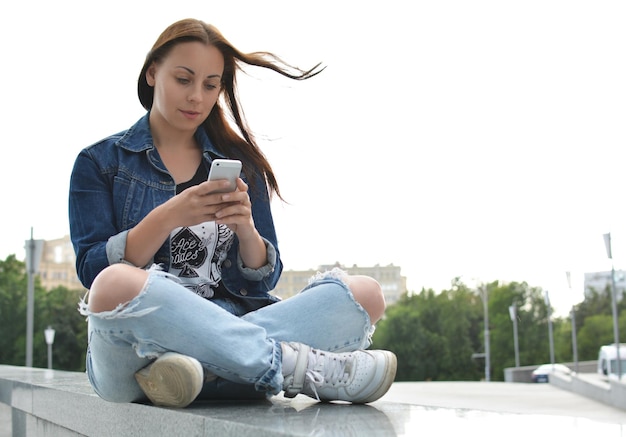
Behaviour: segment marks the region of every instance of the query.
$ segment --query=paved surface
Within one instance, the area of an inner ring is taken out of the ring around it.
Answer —
[[[412,436],[436,435],[530,437],[538,437],[546,435],[626,437],[626,412],[547,384],[532,384],[489,382],[434,382],[406,383],[398,382],[393,385],[388,394],[376,402],[368,405],[323,404],[301,395],[291,400],[278,395],[270,401],[249,403],[195,403],[184,411],[188,421],[195,417],[208,417],[221,423],[227,422],[233,425],[231,435],[244,435],[321,436]],[[0,404],[0,437],[8,437],[12,435],[7,407]],[[163,414],[169,413],[166,409],[158,410],[154,407],[149,407],[148,413]]]
[[[582,418],[626,425],[626,411],[615,408],[571,392],[557,388],[550,384],[536,384],[493,382],[437,382],[401,383],[395,382],[390,390],[380,401],[403,403],[420,406],[487,411],[504,413],[550,415]]]
[[[403,428],[399,420],[394,421],[398,436],[413,436],[424,435],[425,430],[439,430],[438,434],[447,436],[454,432],[458,435],[503,436],[518,436],[535,437],[547,435],[594,436],[599,433],[604,437],[626,437],[626,411],[618,409],[547,384],[535,384],[492,382],[422,382],[418,383],[394,383],[387,395],[371,405],[386,412],[386,403],[412,405],[410,417],[404,421]]]
[[[583,436],[593,436],[599,433],[604,437],[626,437],[626,411],[617,409],[548,384],[535,384],[492,382],[411,382],[407,383],[395,383],[387,394],[378,401],[365,406],[331,405],[319,404],[299,395],[294,401],[276,397],[274,409],[282,404],[284,411],[294,408],[299,409],[297,421],[302,427],[302,435],[293,428],[295,435],[364,436],[402,436],[413,437],[433,434],[440,436],[511,436],[536,437],[550,435]],[[307,422],[311,417],[315,417],[315,422]]]

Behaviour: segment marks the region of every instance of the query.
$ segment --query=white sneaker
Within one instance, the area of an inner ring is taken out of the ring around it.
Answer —
[[[297,354],[295,370],[284,378],[283,390],[286,397],[293,397],[301,393],[321,401],[332,401],[336,400],[347,401],[354,403],[368,403],[376,401],[387,392],[394,380],[397,368],[397,358],[392,352],[381,350],[362,350],[346,353],[334,353],[317,350],[301,343],[282,343],[283,349],[283,354]]]
[[[149,365],[135,373],[135,378],[143,391],[153,404],[167,407],[184,408],[194,401],[202,389],[204,379],[202,366],[195,358],[172,352],[167,352]]]

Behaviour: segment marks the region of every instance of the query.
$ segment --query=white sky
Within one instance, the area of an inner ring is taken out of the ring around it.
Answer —
[[[136,96],[136,81],[145,56],[162,29],[179,18],[195,17],[216,25],[240,50],[269,50],[304,68],[323,61],[328,69],[311,81],[295,82],[260,73],[240,83],[246,114],[276,172],[288,205],[273,205],[285,269],[306,269],[338,261],[345,265],[399,264],[411,290],[447,288],[456,275],[468,281],[522,281],[549,290],[552,302],[562,314],[582,298],[583,272],[610,270],[601,234],[611,231],[616,268],[623,268],[626,251],[626,209],[624,188],[626,97],[626,3],[622,1],[482,1],[261,1],[133,1],[81,2],[42,1],[6,2],[0,6],[0,38],[2,49],[0,84],[3,157],[0,161],[0,184],[4,186],[0,259],[14,253],[21,259],[32,226],[35,239],[55,239],[67,234],[67,197],[69,176],[75,157],[83,147],[133,124],[144,113]],[[565,272],[572,271],[573,291],[568,290]]]

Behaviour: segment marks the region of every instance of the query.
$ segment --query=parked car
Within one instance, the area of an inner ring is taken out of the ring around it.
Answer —
[[[626,343],[619,343],[619,349],[615,343],[613,344],[601,346],[598,354],[597,371],[598,373],[607,377],[610,379],[618,380],[618,361],[617,356],[619,351],[620,358],[619,363],[622,376],[622,380],[626,374]]]
[[[570,368],[562,364],[554,363],[556,364],[545,364],[541,365],[536,369],[532,373],[532,382],[537,383],[549,383],[549,375],[554,372],[559,372],[568,375],[570,375],[572,372]]]

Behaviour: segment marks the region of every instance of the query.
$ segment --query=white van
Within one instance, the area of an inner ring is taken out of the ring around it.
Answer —
[[[618,370],[617,369],[617,348],[615,343],[612,344],[601,346],[598,357],[597,368],[598,373],[606,376],[611,379],[617,379]],[[623,380],[626,373],[626,343],[620,343],[619,348],[620,361],[622,377]]]

